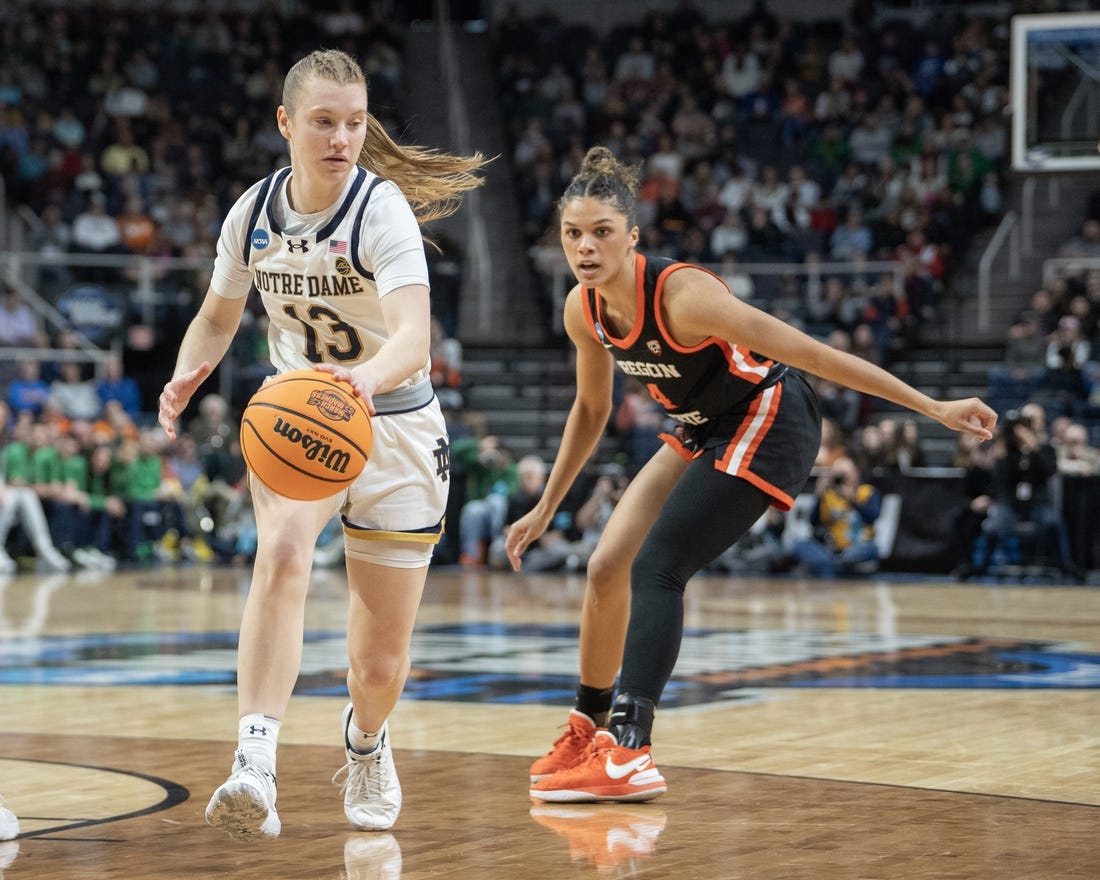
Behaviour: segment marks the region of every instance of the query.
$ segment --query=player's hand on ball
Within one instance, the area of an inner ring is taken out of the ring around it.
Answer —
[[[266,382],[251,398],[242,415],[240,436],[241,452],[252,475],[274,492],[291,499],[311,501],[332,497],[351,484],[363,470],[373,445],[373,428],[363,400],[325,371],[302,369],[280,374]]]
[[[376,411],[373,402],[374,388],[369,385],[362,371],[358,368],[353,370],[327,363],[316,364],[315,369],[329,374],[336,380],[349,384],[356,396],[361,398],[370,415],[374,415]]]

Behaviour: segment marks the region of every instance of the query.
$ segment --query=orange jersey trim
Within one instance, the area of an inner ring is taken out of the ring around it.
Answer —
[[[678,436],[666,432],[662,432],[657,436],[684,460],[689,462],[694,460],[702,452],[694,452],[688,449]]]
[[[645,314],[645,302],[644,283],[646,260],[644,255],[635,253],[635,311],[630,332],[625,338],[612,334],[602,316],[602,307],[603,299],[598,288],[595,288],[594,309],[590,308],[588,296],[583,296],[583,304],[590,331],[597,340],[602,342],[596,326],[598,322],[605,338],[619,348],[629,348],[636,343],[643,329]],[[581,286],[582,292],[589,289]]]
[[[666,280],[672,273],[685,268],[695,269],[715,278],[733,295],[728,286],[717,274],[701,266],[687,263],[677,263],[667,268],[658,276],[654,297],[654,317],[661,334],[673,350],[683,353],[693,353],[699,351],[712,344],[717,346],[726,359],[730,373],[754,385],[758,384],[766,378],[774,362],[769,359],[764,363],[754,358],[748,350],[712,335],[705,338],[695,346],[685,346],[678,344],[672,336],[664,320],[661,305]]]
[[[752,472],[751,468],[752,460],[775,420],[782,397],[782,382],[761,391],[753,401],[745,417],[723,453],[715,462],[715,468],[725,473],[743,478],[774,498],[781,509],[789,509],[793,502],[790,495]]]

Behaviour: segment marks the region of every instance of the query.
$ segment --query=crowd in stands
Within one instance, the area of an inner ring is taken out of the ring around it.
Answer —
[[[1092,194],[1078,233],[1062,245],[1057,256],[1070,262],[1061,264],[1031,296],[1008,329],[1003,362],[989,372],[989,401],[1001,412],[1021,408],[1030,403],[1040,405],[1055,431],[1054,441],[1060,441],[1064,429],[1071,426],[1073,435],[1082,432],[1093,446],[1100,446],[1100,189]]]
[[[401,31],[377,7],[323,0],[307,8],[271,3],[260,15],[244,3],[190,6],[136,4],[112,9],[109,16],[94,2],[48,6],[17,0],[0,12],[0,171],[10,206],[23,206],[19,222],[32,215],[22,246],[47,258],[61,254],[194,258],[200,266],[211,266],[222,217],[245,187],[288,161],[285,142],[274,124],[274,112],[281,100],[282,76],[292,63],[317,46],[347,50],[360,60],[370,80],[371,112],[393,130],[398,124],[403,67]],[[154,267],[157,305],[151,342],[172,349],[207,285],[209,269],[182,269],[159,262]],[[117,293],[125,314],[114,328],[120,332],[135,319],[139,304],[125,301],[137,278],[110,265],[42,264],[33,283],[38,293],[62,310],[65,292],[85,282]]]
[[[45,257],[68,254],[196,257],[211,265],[221,220],[244,187],[288,161],[285,142],[273,124],[285,69],[316,46],[345,49],[359,59],[370,80],[371,112],[392,130],[398,126],[403,67],[401,32],[377,6],[322,1],[307,9],[273,3],[259,15],[246,4],[175,8],[172,4],[113,9],[108,17],[96,3],[41,6],[18,0],[0,11],[0,171],[10,208],[29,209],[33,218],[24,245]],[[107,265],[42,264],[32,282],[35,291],[65,316],[65,297],[82,283],[117,293],[123,315],[101,342],[107,350],[146,353],[140,370],[111,359],[94,368],[80,352],[79,324],[49,325],[6,283],[0,296],[0,347],[40,349],[40,357],[0,358],[0,475],[0,569],[11,569],[21,559],[55,567],[109,568],[118,562],[242,557],[255,547],[243,467],[229,404],[210,393],[177,443],[170,443],[153,420],[155,394],[173,367],[155,351],[170,351],[207,286],[204,273],[155,270],[156,285],[167,307],[156,315],[155,327],[137,327],[133,274]],[[236,402],[244,401],[269,371],[263,309],[253,300],[234,347]],[[452,387],[460,373],[460,352],[442,342],[452,362],[441,383]]]
[[[92,570],[113,570],[118,563],[231,560],[248,557],[254,547],[254,530],[237,430],[224,401],[216,393],[205,396],[179,439],[172,443],[158,426],[135,422],[112,392],[114,387],[127,385],[126,381],[83,382],[98,401],[94,411],[78,414],[68,413],[52,392],[39,407],[0,402],[0,570],[14,571],[20,559],[66,571],[74,565]]]
[[[538,267],[561,259],[553,207],[588,145],[603,142],[642,171],[639,217],[643,252],[712,265],[736,293],[834,345],[886,365],[936,316],[945,285],[972,232],[999,214],[1005,165],[1006,23],[974,14],[933,17],[921,26],[863,15],[813,25],[776,18],[762,2],[738,20],[709,21],[688,2],[672,12],[646,11],[634,26],[567,25],[546,9],[526,18],[513,7],[494,25],[500,84],[526,241]],[[29,245],[39,252],[213,257],[220,220],[243,186],[285,162],[285,144],[272,123],[284,69],[317,44],[346,49],[361,60],[370,78],[372,112],[396,131],[404,72],[400,32],[375,9],[335,2],[297,13],[275,5],[262,17],[226,9],[115,11],[106,21],[91,3],[43,11],[20,0],[0,14],[0,167],[9,199],[37,215]],[[36,558],[58,568],[177,558],[248,558],[254,538],[231,404],[210,393],[174,445],[153,426],[149,376],[110,359],[93,371],[85,360],[44,357],[3,363],[1,533],[8,559]],[[1005,365],[990,376],[991,401],[1001,412],[1037,400],[1051,419],[1050,444],[1062,473],[1094,473],[1099,455],[1100,371],[1096,364],[1100,266],[1059,273],[1038,291],[1009,333]],[[433,262],[433,381],[449,418],[455,481],[440,561],[502,566],[493,546],[545,476],[547,462],[514,456],[465,405],[456,298],[460,269],[448,250]],[[578,567],[626,483],[670,427],[649,396],[621,377],[611,426],[616,462],[586,475],[541,547],[546,569]],[[819,473],[849,459],[865,482],[923,463],[914,420],[874,412],[872,402],[853,391],[816,381],[826,420]],[[47,326],[7,284],[0,293],[0,347],[77,350],[73,330]],[[267,374],[265,316],[254,302],[232,346],[237,369],[231,397],[238,406]],[[41,266],[36,289],[54,304],[78,281],[131,290],[134,277],[98,266]],[[206,284],[201,274],[163,271],[156,282],[189,317]],[[1064,256],[1100,256],[1099,197]],[[782,276],[752,275],[752,265],[785,261],[801,269]],[[785,518],[775,511],[747,544],[781,533]],[[159,348],[183,321],[161,313],[154,333]],[[870,261],[887,261],[894,272],[859,271]],[[840,261],[856,267],[847,273],[829,270]]]
[[[1092,534],[1089,523],[1073,522],[1061,503],[1063,478],[1100,476],[1100,447],[1090,441],[1086,426],[1060,415],[1048,423],[1046,410],[1039,402],[1030,402],[1006,413],[993,441],[982,444],[970,435],[960,435],[953,466],[962,472],[961,493],[941,496],[941,512],[947,518],[953,576],[962,580],[1032,570],[1080,581],[1086,577],[1087,547],[1071,548],[1070,531]],[[722,571],[798,572],[816,576],[854,575],[876,570],[888,545],[876,533],[881,524],[889,534],[896,534],[903,499],[887,514],[885,488],[923,462],[914,419],[882,418],[848,439],[832,419],[825,419],[821,446],[810,483],[804,491],[814,496],[800,517],[774,509],[737,545],[717,560],[711,568]],[[894,517],[893,522],[880,522],[880,517]]]
[[[254,549],[254,529],[235,412],[216,392],[201,395],[178,440],[171,442],[158,425],[137,384],[117,354],[105,353],[93,370],[71,329],[60,328],[47,348],[44,341],[48,336],[37,315],[29,311],[26,332],[8,335],[0,346],[0,365],[3,369],[0,402],[0,572],[14,572],[21,561],[63,571],[74,567],[110,571],[119,563],[228,560],[248,558]],[[15,314],[22,305],[7,289],[3,307]],[[26,348],[41,350],[27,357]]]
[[[451,439],[452,478],[451,501],[458,518],[452,517],[435,558],[444,564],[458,564],[467,569],[491,568],[502,571],[510,567],[504,548],[508,527],[533,509],[543,494],[550,464],[537,454],[527,454],[516,460],[511,449],[495,435],[479,432]],[[525,550],[522,567],[529,572],[559,571],[582,572],[611,513],[633,475],[619,462],[587,467],[569,491],[546,532]]]
[[[511,121],[512,161],[527,243],[536,266],[548,274],[559,265],[554,201],[575,172],[586,147],[601,142],[642,172],[638,219],[642,252],[716,266],[734,289],[823,339],[838,330],[874,360],[885,364],[937,315],[944,283],[974,231],[999,216],[1006,151],[1007,21],[975,15],[932,16],[920,27],[899,19],[877,24],[860,4],[846,20],[797,22],[773,16],[762,2],[738,19],[708,20],[689,2],[670,12],[650,10],[633,26],[596,27],[564,23],[549,10],[524,18],[514,5],[497,25],[496,42],[504,116]],[[807,274],[806,269],[836,262],[890,261],[903,281],[894,284],[894,273]],[[754,262],[801,264],[802,274],[745,277]]]
[[[1058,478],[1100,475],[1100,449],[1090,446],[1083,426],[1062,415],[1049,422],[1046,408],[1034,400],[1006,413],[993,443],[981,445],[968,438],[960,438],[955,465],[965,470],[964,489],[966,504],[958,512],[954,522],[959,561],[954,573],[962,579],[986,574],[994,565],[1027,561],[1040,562],[1076,580],[1084,579],[1085,571],[1072,555],[1066,517],[1059,502]],[[1021,527],[1033,531],[1031,552],[1026,557],[1021,548]]]

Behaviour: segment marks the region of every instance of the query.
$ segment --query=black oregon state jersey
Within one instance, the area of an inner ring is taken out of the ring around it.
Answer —
[[[585,288],[583,301],[586,319],[595,338],[609,350],[624,373],[637,378],[664,408],[668,416],[686,426],[700,426],[736,411],[762,390],[771,386],[787,371],[787,366],[715,337],[709,337],[691,347],[681,346],[669,337],[661,317],[660,303],[665,281],[674,272],[687,267],[708,271],[697,266],[664,258],[649,259],[639,253],[636,257],[636,309],[634,321],[627,337],[617,339],[608,331],[602,318],[601,299],[594,288]]]

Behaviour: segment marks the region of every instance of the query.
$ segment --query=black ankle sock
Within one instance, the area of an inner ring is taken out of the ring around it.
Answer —
[[[606,727],[611,710],[614,691],[614,687],[603,689],[595,688],[582,684],[578,684],[575,703],[575,709],[593,719],[597,727]]]
[[[627,694],[622,694],[615,700],[608,724],[608,728],[620,745],[632,749],[638,749],[650,744],[650,738],[655,712],[655,703],[648,699]]]

